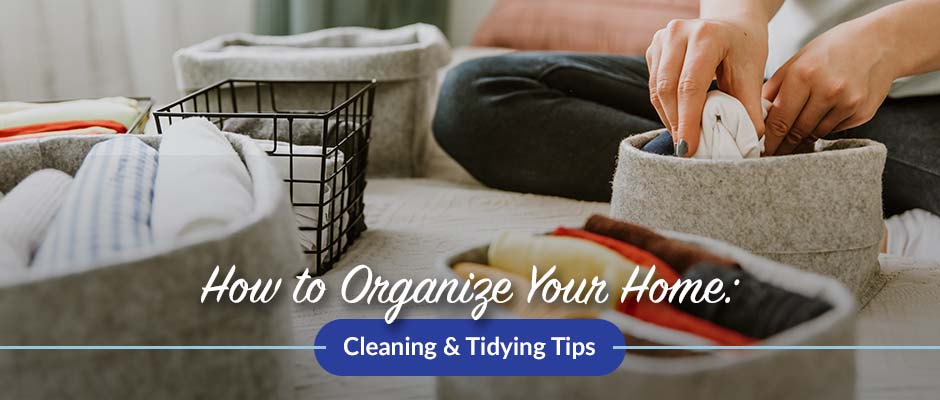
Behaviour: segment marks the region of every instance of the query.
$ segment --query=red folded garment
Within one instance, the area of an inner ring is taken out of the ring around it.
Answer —
[[[124,133],[128,130],[124,125],[116,121],[108,120],[75,120],[71,121],[65,121],[35,124],[13,127],[4,129],[0,129],[0,138],[29,134],[80,129],[92,127],[101,127],[114,130],[118,133]]]
[[[652,254],[644,250],[613,238],[589,232],[583,230],[559,227],[551,234],[555,236],[563,236],[584,239],[604,246],[616,252],[622,256],[636,263],[642,267],[656,266],[656,276],[671,284],[675,283],[679,279],[679,275],[664,261]]]
[[[663,327],[685,332],[713,341],[718,345],[727,346],[742,346],[754,344],[756,340],[743,335],[737,332],[685,313],[666,303],[655,303],[646,299],[642,300],[630,299],[627,302],[620,304],[620,311],[635,318]]]
[[[585,224],[584,230],[593,233],[613,238],[645,250],[667,262],[676,273],[683,274],[694,265],[704,262],[713,265],[735,269],[740,268],[735,261],[721,256],[715,255],[697,246],[667,238],[647,228],[626,222],[616,220],[600,215],[592,215]]]

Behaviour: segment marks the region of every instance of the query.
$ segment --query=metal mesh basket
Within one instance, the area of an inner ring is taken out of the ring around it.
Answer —
[[[269,154],[283,176],[294,210],[304,251],[310,268],[318,274],[327,272],[346,250],[365,229],[363,196],[376,86],[376,81],[312,81],[228,79],[192,93],[154,112],[155,125],[158,133],[173,122],[190,117],[205,117],[223,130],[250,136]]]

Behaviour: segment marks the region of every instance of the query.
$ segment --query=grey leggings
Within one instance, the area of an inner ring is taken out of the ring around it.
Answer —
[[[443,84],[434,121],[434,134],[440,145],[477,179],[485,185],[499,189],[598,201],[609,201],[618,143],[626,136],[663,127],[649,101],[647,68],[644,60],[636,57],[548,52],[521,52],[467,61],[450,71]],[[860,127],[833,134],[827,138],[852,137],[870,138],[883,143],[889,148],[885,173],[885,208],[888,215],[914,208],[922,208],[940,215],[940,96],[886,100],[872,121]]]

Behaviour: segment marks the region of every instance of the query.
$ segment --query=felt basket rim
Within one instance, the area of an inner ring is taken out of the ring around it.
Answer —
[[[737,160],[718,160],[672,157],[643,151],[642,147],[648,142],[667,130],[663,128],[630,136],[620,142],[620,151],[628,153],[632,157],[647,160],[655,160],[661,163],[683,167],[693,166],[697,167],[718,165],[725,166],[731,165],[760,167],[773,163],[800,163],[813,162],[820,159],[856,157],[869,154],[882,155],[887,155],[887,149],[883,144],[869,139],[843,139],[831,140],[821,139],[816,143],[816,152],[790,155]]]

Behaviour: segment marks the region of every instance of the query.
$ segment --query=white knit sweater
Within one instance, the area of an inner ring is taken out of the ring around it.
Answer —
[[[27,268],[33,255],[38,248],[51,222],[58,211],[71,185],[72,177],[57,170],[47,169],[33,173],[21,182],[0,201],[0,240],[0,269]]]

